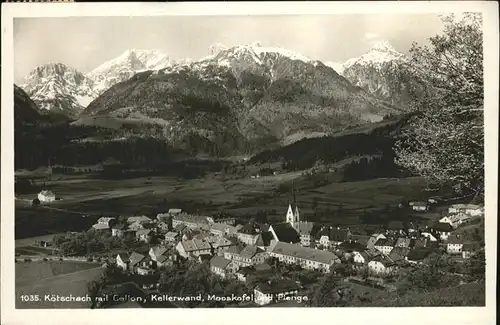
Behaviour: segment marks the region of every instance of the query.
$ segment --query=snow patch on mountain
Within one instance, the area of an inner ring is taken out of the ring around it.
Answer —
[[[332,68],[333,69],[339,74],[341,75],[342,74],[344,69],[343,64],[343,63],[336,62],[332,61],[328,61],[323,63],[325,64],[325,65]]]
[[[175,63],[163,52],[158,50],[130,49],[127,50],[117,57],[102,64],[87,74],[87,77],[94,82],[94,88],[96,92],[101,93],[115,84],[126,80],[130,78],[136,73],[149,70],[160,70],[171,66]]]
[[[368,52],[364,54],[357,58],[353,58],[346,61],[343,65],[344,70],[349,67],[355,65],[366,65],[379,66],[389,62],[399,61],[402,62],[407,62],[407,57],[403,54],[395,50],[388,41],[383,40],[378,42],[374,44]]]
[[[40,109],[47,110],[54,110],[59,111],[70,116],[78,115],[97,95],[93,88],[93,82],[75,69],[60,63],[50,63],[38,67],[31,71],[29,75],[25,78],[21,87],[32,99],[36,103]]]

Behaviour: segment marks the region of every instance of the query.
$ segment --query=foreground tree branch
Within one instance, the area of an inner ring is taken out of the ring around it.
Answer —
[[[437,183],[453,185],[458,192],[467,193],[482,192],[484,181],[484,132],[483,109],[483,55],[482,20],[480,15],[471,13],[463,16],[461,20],[457,20],[452,16],[444,17],[444,34],[429,38],[430,46],[413,45],[411,65],[414,72],[419,77],[424,88],[423,96],[415,96],[411,106],[416,113],[403,131],[402,139],[395,144],[396,162],[402,166]]]

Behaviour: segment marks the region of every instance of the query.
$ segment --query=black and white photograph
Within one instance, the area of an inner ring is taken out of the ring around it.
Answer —
[[[487,80],[498,65],[498,25],[491,27],[491,12],[497,21],[498,4],[484,4],[475,11],[456,5],[433,11],[350,11],[346,10],[310,13],[226,14],[222,3],[218,3],[220,13],[175,14],[91,15],[72,9],[71,14],[10,14],[11,41],[6,45],[2,39],[2,54],[10,51],[11,61],[2,61],[2,98],[8,91],[11,102],[2,101],[2,270],[9,261],[10,278],[2,277],[14,290],[1,298],[17,311],[60,309],[104,310],[150,308],[175,310],[179,308],[292,308],[353,307],[485,307],[494,303],[496,260],[496,189],[498,161],[485,158],[497,155],[497,138],[486,140],[498,127],[498,80]],[[486,49],[487,32],[490,44],[488,57]],[[491,314],[476,323],[486,324]],[[4,146],[10,135],[9,152]],[[372,309],[390,312],[395,308]]]

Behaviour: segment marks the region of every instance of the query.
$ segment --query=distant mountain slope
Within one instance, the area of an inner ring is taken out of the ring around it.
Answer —
[[[64,114],[70,117],[75,117],[98,95],[94,92],[92,81],[87,78],[80,72],[61,63],[51,63],[35,68],[28,76],[20,87],[29,95],[42,111],[44,110]]]
[[[32,123],[38,121],[41,117],[41,115],[38,108],[25,91],[16,85],[14,83],[14,118],[16,122],[30,122]]]
[[[42,111],[46,110],[63,114],[71,118],[77,118],[84,108],[102,92],[117,83],[128,79],[138,72],[163,68],[172,65],[171,61],[166,54],[156,50],[133,50],[126,51],[116,58],[104,63],[86,75],[61,63],[51,63],[40,66],[31,71],[21,86],[34,101]]]
[[[130,49],[113,59],[102,64],[87,74],[87,77],[93,81],[94,85],[94,90],[99,94],[115,84],[126,80],[133,76],[136,73],[148,70],[158,70],[172,65],[173,63],[167,55],[161,51],[155,50]]]
[[[373,46],[369,51],[359,57],[348,60],[342,66],[342,75],[355,85],[360,87],[368,92],[397,106],[402,108],[406,107],[411,97],[418,88],[416,76],[410,72],[409,63],[409,59],[403,54],[397,51],[386,41],[380,41]]]
[[[220,44],[211,48],[211,55],[199,61],[172,65],[160,70],[139,73],[127,80],[112,86],[86,108],[79,123],[101,117],[113,118],[134,122],[137,126],[136,131],[143,134],[154,132],[156,136],[165,138],[175,144],[209,146],[220,154],[228,154],[237,151],[253,151],[265,145],[277,144],[288,136],[298,133],[303,134],[314,132],[330,132],[347,125],[380,121],[387,113],[399,113],[394,108],[356,87],[328,66],[287,49],[263,47],[259,44],[245,45],[226,48]]]

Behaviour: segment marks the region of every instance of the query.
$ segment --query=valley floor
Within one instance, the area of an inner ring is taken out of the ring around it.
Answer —
[[[178,205],[185,210],[192,211],[201,210],[207,213],[222,211],[238,216],[253,216],[259,211],[266,211],[268,218],[281,220],[287,206],[292,197],[291,193],[278,193],[277,189],[283,184],[288,184],[302,176],[300,171],[256,178],[225,179],[218,175],[211,175],[202,179],[180,179],[172,177],[143,177],[119,180],[109,180],[96,178],[88,175],[53,175],[50,180],[45,181],[38,187],[50,190],[61,199],[32,208],[31,203],[38,193],[23,194],[16,198],[16,239],[68,231],[79,231],[87,228],[101,215],[119,215],[154,214],[162,212],[166,205],[171,206]],[[361,212],[372,209],[378,209],[386,205],[395,206],[405,197],[416,197],[427,184],[422,178],[412,178],[398,179],[392,178],[353,182],[334,183],[297,189],[297,200],[304,218],[310,220],[315,211],[335,212],[330,214],[332,218],[343,219],[341,223],[358,223],[357,217]]]

